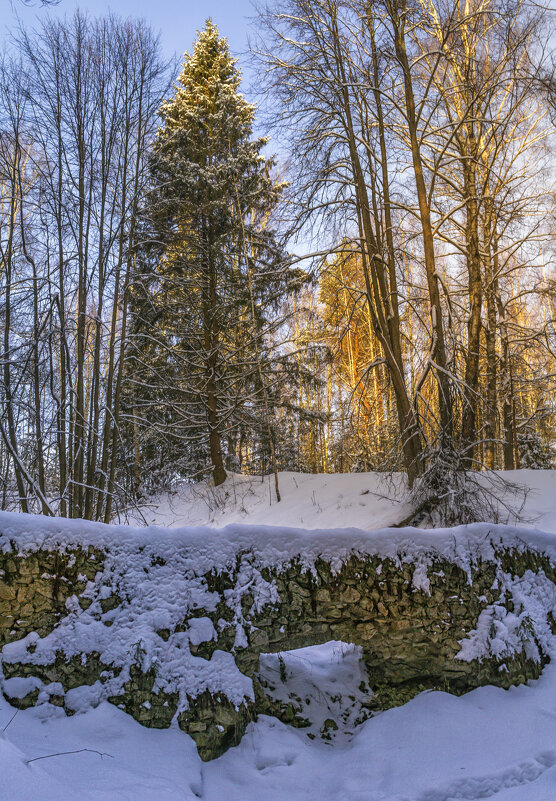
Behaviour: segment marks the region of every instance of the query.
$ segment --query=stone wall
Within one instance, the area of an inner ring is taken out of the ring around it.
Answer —
[[[66,553],[55,550],[37,550],[21,556],[15,544],[4,543],[4,550],[0,550],[0,646],[34,631],[43,636],[53,629],[58,621],[66,612],[66,601],[70,596],[82,594],[88,581],[94,579],[103,564],[103,553],[91,545],[85,550],[80,548]]]
[[[17,707],[50,702],[75,713],[75,690],[89,686],[97,701],[107,698],[147,726],[166,727],[174,720],[196,740],[201,758],[210,759],[239,742],[247,724],[261,712],[273,712],[257,677],[259,653],[285,651],[338,639],[361,646],[373,694],[372,703],[377,710],[401,704],[423,689],[439,689],[459,694],[485,684],[507,687],[538,677],[549,656],[551,635],[554,631],[554,558],[527,545],[492,542],[485,555],[484,534],[472,558],[457,558],[459,540],[450,559],[446,550],[427,546],[413,562],[411,553],[362,553],[359,547],[333,558],[328,547],[307,566],[300,539],[299,551],[268,565],[242,542],[234,562],[197,574],[189,573],[183,587],[200,587],[210,601],[204,606],[184,598],[181,610],[174,605],[168,624],[151,631],[156,654],[187,647],[187,661],[169,661],[177,683],[161,676],[160,660],[145,657],[154,647],[141,638],[134,653],[110,661],[110,636],[119,637],[120,625],[130,626],[135,608],[129,585],[144,594],[143,585],[124,582],[130,566],[121,555],[112,553],[110,538],[88,544],[62,541],[59,535],[35,549],[0,536],[0,641],[3,645],[4,695]],[[188,677],[188,671],[215,671],[226,653],[233,654],[239,678],[253,688],[238,697]],[[148,553],[140,542],[129,545],[152,586],[176,571],[165,547],[157,556],[156,538]],[[85,624],[92,632],[78,653],[71,650]],[[467,546],[481,539],[467,533]],[[528,594],[536,593],[535,603],[527,607]],[[465,652],[462,643],[478,643]]]

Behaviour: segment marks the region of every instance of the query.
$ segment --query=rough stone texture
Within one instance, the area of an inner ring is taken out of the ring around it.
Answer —
[[[212,696],[206,692],[191,700],[190,709],[177,715],[179,726],[189,734],[195,741],[201,758],[206,761],[214,758],[225,752],[229,747],[239,744],[249,722],[255,720],[258,712],[256,704],[244,704],[237,708],[224,696],[220,694]]]
[[[0,645],[22,637],[34,630],[42,637],[51,630],[66,611],[65,604],[67,599],[74,594],[79,596],[85,588],[87,581],[93,580],[103,564],[103,554],[91,545],[87,550],[79,549],[68,552],[38,550],[25,555],[18,554],[15,547],[4,552],[0,550]],[[88,599],[81,599],[84,605],[89,603]]]
[[[197,609],[194,616],[211,618],[219,638],[190,648],[193,654],[209,660],[216,649],[233,652],[238,669],[254,680],[254,699],[236,707],[224,695],[205,693],[188,698],[189,708],[178,712],[178,695],[154,691],[155,674],[152,668],[143,673],[138,658],[121,693],[109,699],[145,725],[164,728],[174,719],[195,739],[202,759],[213,758],[239,742],[248,723],[262,711],[288,719],[288,710],[275,710],[256,679],[260,653],[284,651],[337,639],[361,646],[376,709],[399,705],[424,689],[440,689],[459,694],[488,683],[505,688],[538,676],[549,655],[537,641],[538,659],[527,657],[525,648],[506,659],[486,658],[469,662],[456,659],[463,639],[475,628],[481,612],[495,602],[512,611],[513,599],[494,588],[500,571],[519,577],[527,571],[543,571],[552,583],[556,578],[549,558],[532,551],[507,549],[498,551],[496,560],[476,560],[470,575],[454,562],[432,558],[427,569],[428,587],[422,589],[414,577],[415,564],[354,554],[336,570],[326,560],[317,560],[312,571],[304,569],[297,558],[280,567],[261,569],[262,578],[276,586],[279,600],[257,611],[254,597],[248,590],[240,595],[247,646],[234,647],[236,627],[221,625],[233,617],[225,596],[236,584],[234,570],[205,574],[206,585],[221,598],[214,612]],[[60,551],[36,550],[23,555],[7,546],[0,556],[0,644],[16,640],[35,630],[43,638],[65,614],[65,601],[75,593],[83,609],[90,603],[90,598],[80,598],[88,581],[97,581],[105,555],[97,547]],[[73,712],[65,702],[65,691],[116,676],[122,667],[103,664],[98,651],[69,658],[60,651],[51,665],[3,662],[4,678],[33,677],[53,687],[48,700]],[[6,697],[19,708],[36,704],[40,696],[35,688],[22,698]],[[116,608],[123,601],[115,594],[102,600],[103,613]],[[173,632],[167,628],[156,632],[166,642]],[[188,626],[185,618],[179,625],[182,631]],[[535,634],[524,632],[524,642]],[[556,623],[549,612],[551,628]]]

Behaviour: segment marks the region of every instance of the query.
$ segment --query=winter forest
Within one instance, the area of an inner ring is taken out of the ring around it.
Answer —
[[[156,491],[209,478],[218,486],[231,474],[275,475],[274,494],[280,499],[278,472],[335,473],[386,471],[406,473],[417,515],[436,509],[442,523],[471,522],[485,513],[474,476],[480,471],[554,467],[556,436],[556,311],[554,154],[556,111],[552,12],[525,0],[282,0],[259,10],[251,56],[257,76],[258,104],[248,103],[241,89],[241,72],[215,19],[207,21],[178,68],[163,59],[157,38],[145,22],[79,13],[14,30],[0,67],[0,508],[101,521],[115,520]]]
[[[251,0],[5,0],[0,47],[0,801],[555,801],[556,787],[556,7],[536,0]]]

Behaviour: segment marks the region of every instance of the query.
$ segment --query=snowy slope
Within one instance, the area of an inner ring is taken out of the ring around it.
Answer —
[[[130,521],[172,527],[188,525],[209,525],[219,527],[233,523],[291,526],[314,529],[354,527],[365,530],[382,528],[394,524],[409,514],[410,508],[404,501],[404,476],[375,473],[341,474],[310,474],[283,472],[278,474],[281,502],[276,502],[273,476],[257,477],[231,474],[223,486],[216,489],[207,484],[183,485],[173,492],[152,499],[138,511],[129,511]]]
[[[497,801],[556,801],[556,661],[555,657],[538,681],[506,691],[486,686],[459,698],[438,692],[423,693],[402,707],[383,712],[355,727],[353,720],[330,740],[309,736],[315,729],[295,729],[267,716],[251,724],[241,744],[210,764],[201,764],[192,741],[179,729],[148,730],[107,702],[85,714],[68,718],[54,706],[17,712],[0,700],[0,801],[195,801],[378,801],[444,801],[490,799]],[[232,522],[292,525],[311,528],[342,527],[380,528],[389,522],[388,515],[404,516],[400,505],[371,495],[379,490],[376,476],[304,476],[282,475],[283,502],[276,505],[267,484],[238,480],[235,497],[230,494],[220,505],[182,493],[159,501],[158,509],[143,510],[149,521],[170,525],[196,525],[209,520],[217,527]],[[283,657],[289,686],[319,706],[316,716],[318,729],[338,698],[356,697],[361,675],[353,648],[333,643]],[[556,532],[556,473],[522,471],[510,477],[532,486],[524,511],[534,525],[546,532]],[[280,668],[275,655],[266,661],[267,676],[278,673],[275,683],[279,692]],[[533,534],[548,546],[551,538]]]
[[[129,510],[129,522],[172,527],[188,525],[208,525],[219,527],[233,523],[291,526],[312,529],[354,527],[366,530],[383,528],[398,523],[410,514],[411,508],[407,501],[405,476],[379,473],[333,474],[310,474],[283,472],[278,475],[282,502],[276,503],[273,477],[230,476],[224,485],[216,489],[207,484],[185,485],[152,499],[138,510]],[[524,487],[526,494],[520,524],[556,533],[556,471],[521,470],[517,471],[500,471],[497,475],[519,488]],[[503,499],[518,510],[523,501],[523,494],[510,486]],[[495,494],[501,494],[502,485],[496,484],[491,486]],[[484,475],[485,484],[493,483]]]
[[[526,524],[537,527],[544,531],[556,532],[556,471],[550,470],[520,470],[500,472],[510,481],[523,486],[527,489],[527,493],[523,510],[523,515]]]

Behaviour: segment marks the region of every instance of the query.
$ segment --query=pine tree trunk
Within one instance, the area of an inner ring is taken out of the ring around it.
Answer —
[[[215,320],[218,302],[216,287],[216,272],[212,257],[210,243],[207,249],[209,254],[207,267],[208,277],[208,286],[205,291],[204,312],[204,345],[206,361],[206,410],[209,435],[209,447],[210,457],[213,468],[213,478],[215,486],[221,485],[228,478],[224,467],[219,424],[217,398],[216,373],[218,358],[218,332]]]

